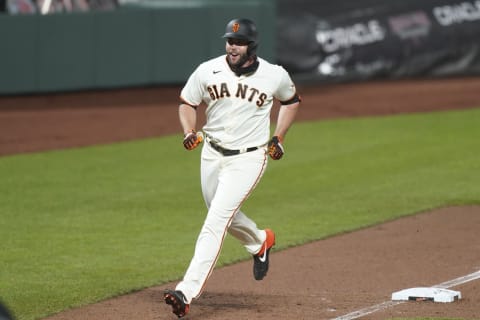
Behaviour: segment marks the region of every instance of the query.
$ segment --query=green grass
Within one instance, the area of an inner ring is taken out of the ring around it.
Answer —
[[[18,320],[35,319],[75,306],[83,305],[123,293],[178,279],[182,276],[193,252],[194,243],[205,214],[199,183],[199,150],[188,152],[182,149],[179,135],[161,138],[76,149],[4,157],[0,158],[0,296],[14,312]],[[262,227],[269,226],[276,230],[279,241],[277,248],[285,248],[437,207],[456,205],[480,205],[480,108],[464,111],[327,121],[295,124],[287,137],[285,158],[276,162],[270,161],[266,175],[243,209]],[[218,266],[249,258],[242,246],[228,237]]]

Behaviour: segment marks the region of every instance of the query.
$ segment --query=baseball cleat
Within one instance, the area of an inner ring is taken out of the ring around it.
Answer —
[[[254,261],[253,268],[253,272],[255,280],[262,280],[266,275],[268,271],[269,265],[269,253],[271,249],[275,243],[275,235],[273,231],[269,229],[265,229],[267,237],[260,250],[257,254],[253,256]]]
[[[166,303],[167,304],[172,306],[172,312],[180,318],[185,316],[189,311],[189,305],[184,295],[181,291],[165,290],[164,293],[164,299]]]

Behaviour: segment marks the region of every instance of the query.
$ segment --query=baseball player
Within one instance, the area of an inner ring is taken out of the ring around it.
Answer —
[[[188,314],[192,300],[199,297],[217,261],[227,232],[239,240],[253,257],[253,275],[256,280],[262,280],[267,273],[269,265],[269,253],[275,242],[275,233],[269,229],[258,229],[256,223],[246,216],[241,207],[258,183],[266,169],[268,155],[274,160],[281,159],[284,153],[283,140],[295,117],[300,103],[300,98],[288,73],[283,67],[271,64],[256,55],[258,41],[256,25],[250,20],[242,18],[230,21],[223,36],[226,40],[226,54],[200,64],[191,75],[180,94],[179,119],[184,132],[183,146],[188,150],[192,150],[204,141],[201,156],[201,188],[208,212],[197,240],[193,257],[182,281],[177,284],[175,290],[167,290],[163,293],[165,301],[179,318]],[[274,99],[278,100],[281,104],[274,134],[270,139],[270,114]],[[197,110],[202,103],[206,104],[206,121],[202,132],[196,132]]]

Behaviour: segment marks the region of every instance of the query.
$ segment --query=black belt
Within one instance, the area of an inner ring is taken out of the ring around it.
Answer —
[[[224,148],[215,143],[211,141],[209,141],[209,143],[213,149],[214,149],[220,153],[225,156],[230,156],[237,155],[242,153],[254,151],[258,149],[258,147],[250,147],[245,149],[239,150],[233,150]]]

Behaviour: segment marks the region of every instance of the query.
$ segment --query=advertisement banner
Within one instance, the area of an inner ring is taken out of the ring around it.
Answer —
[[[388,4],[384,1],[360,0],[353,5],[341,5],[341,0],[336,1],[336,5],[317,1],[302,1],[297,4],[287,0],[279,2],[278,9],[279,13],[277,31],[277,60],[298,79],[330,81],[351,81],[378,78],[394,78],[480,74],[480,0],[467,1],[457,0],[426,0],[422,1],[404,0],[396,5]]]

